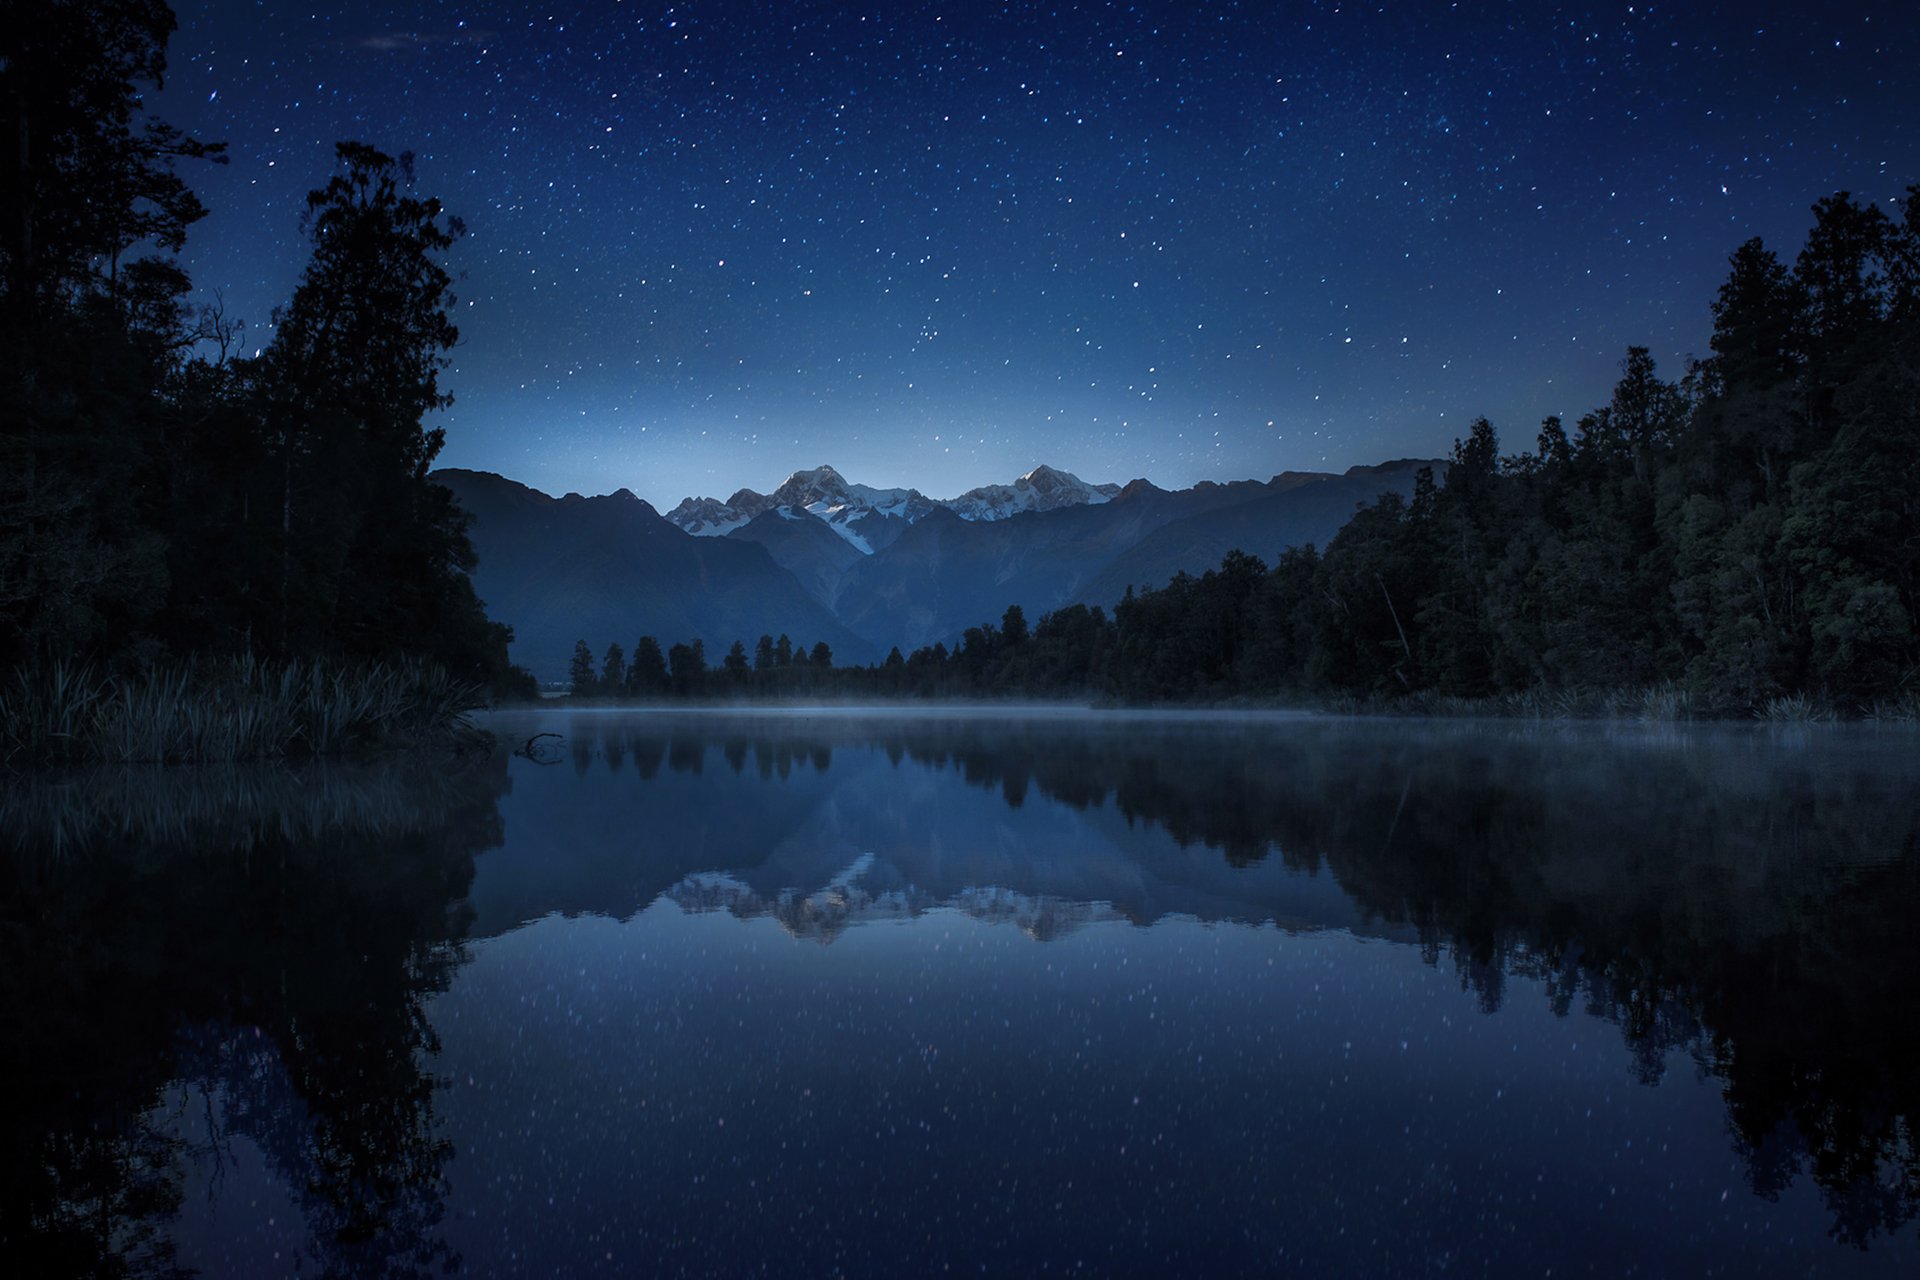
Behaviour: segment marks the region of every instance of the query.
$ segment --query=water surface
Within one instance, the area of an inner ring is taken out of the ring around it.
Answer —
[[[493,759],[378,769],[89,775],[5,791],[8,1064],[29,1103],[10,1118],[0,1248],[38,1268],[257,1274],[1078,1274],[1914,1274],[1920,1165],[1913,1129],[1920,1090],[1920,816],[1912,735],[1864,730],[1642,729],[1198,716],[557,712],[498,715]]]

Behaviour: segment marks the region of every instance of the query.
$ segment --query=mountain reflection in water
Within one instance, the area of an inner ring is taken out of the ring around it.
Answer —
[[[956,916],[1057,945],[1107,929],[1274,925],[1300,936],[1326,930],[1415,948],[1494,1016],[1522,989],[1556,1014],[1611,1022],[1645,1085],[1686,1064],[1714,1081],[1751,1190],[1767,1199],[1817,1185],[1833,1238],[1815,1263],[1911,1261],[1920,1187],[1920,990],[1920,813],[1912,736],[1856,730],[1683,730],[1216,718],[560,713],[498,714],[503,749],[488,763],[438,769],[67,779],[4,791],[6,1014],[25,1033],[4,1052],[31,1105],[9,1119],[0,1262],[17,1275],[117,1267],[164,1273],[184,1232],[197,1265],[241,1275],[257,1260],[244,1242],[210,1254],[184,1190],[243,1135],[299,1209],[302,1257],[345,1274],[439,1268],[515,1272],[458,1222],[509,1146],[481,1101],[437,1107],[445,1055],[474,1075],[478,1052],[437,1054],[471,957],[535,922],[723,912],[828,948],[863,926],[913,929]],[[544,763],[505,750],[550,730]],[[739,1230],[733,1262],[766,1261]],[[498,1023],[531,1016],[496,1004],[478,1010]],[[1228,1270],[1256,1267],[1258,1251],[1228,1257]],[[880,1271],[850,1254],[837,1268]]]

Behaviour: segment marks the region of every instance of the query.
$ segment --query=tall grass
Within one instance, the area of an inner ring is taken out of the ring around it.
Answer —
[[[1837,718],[1834,708],[1823,699],[1803,694],[1773,697],[1766,700],[1754,712],[1756,718],[1769,723],[1807,723],[1832,721]]]
[[[417,661],[349,667],[298,661],[277,663],[242,657],[157,668],[139,676],[108,676],[82,665],[60,663],[20,669],[0,687],[0,765],[18,768],[67,763],[222,762],[275,757],[333,756],[352,751],[451,738],[466,727],[462,713],[483,703],[479,688],[454,680],[439,666]]]
[[[1920,720],[1920,693],[1908,692],[1894,697],[1875,700],[1863,711],[1863,718],[1876,723],[1913,723]]]

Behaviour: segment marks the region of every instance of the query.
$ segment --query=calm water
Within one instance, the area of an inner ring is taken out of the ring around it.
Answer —
[[[361,769],[121,772],[13,784],[0,791],[0,1010],[6,1016],[0,1273],[202,1274],[1085,1275],[1920,1275],[1920,737],[1881,730],[1663,730],[1181,717],[560,713],[499,715],[493,759]]]

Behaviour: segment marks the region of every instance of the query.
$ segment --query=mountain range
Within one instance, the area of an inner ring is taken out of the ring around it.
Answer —
[[[970,521],[995,521],[1023,513],[1105,502],[1122,490],[1118,484],[1091,485],[1072,475],[1042,464],[1008,485],[983,486],[947,500],[930,499],[913,489],[879,489],[847,482],[831,465],[795,472],[769,495],[742,488],[723,503],[711,497],[688,497],[665,516],[672,524],[695,536],[726,536],[770,510],[804,511],[820,520],[863,555],[875,553],[891,543],[905,527],[941,506]]]
[[[997,620],[1009,604],[1020,604],[1030,619],[1074,602],[1111,608],[1130,587],[1161,586],[1177,572],[1202,573],[1235,548],[1272,560],[1290,545],[1325,544],[1357,508],[1389,490],[1410,494],[1417,470],[1443,462],[1400,460],[1339,473],[1285,472],[1267,481],[1206,482],[1171,492],[1140,478],[1125,485],[1095,484],[1043,465],[1005,485],[985,486],[943,501],[910,489],[881,489],[849,482],[829,465],[796,472],[767,495],[743,487],[726,500],[690,497],[664,515],[625,488],[601,497],[552,497],[492,473],[447,469],[434,473],[473,518],[471,534],[479,560],[473,579],[491,616],[514,627],[513,658],[543,680],[563,680],[576,640],[585,638],[597,658],[614,641],[629,649],[642,633],[669,644],[699,638],[715,663],[733,641],[786,633],[797,643],[827,642],[839,664],[875,662],[890,649],[954,642],[965,628]]]

